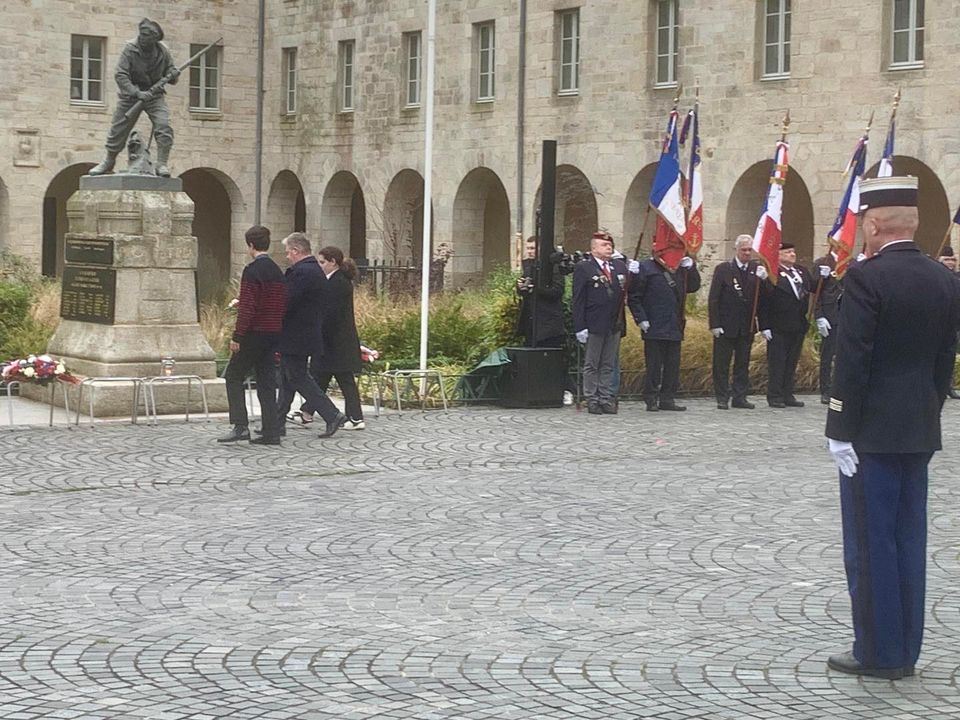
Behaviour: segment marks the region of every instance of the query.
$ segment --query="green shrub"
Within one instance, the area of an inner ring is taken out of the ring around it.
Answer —
[[[18,282],[0,282],[0,358],[9,359],[15,355],[10,343],[27,320],[32,298],[31,288]],[[29,352],[36,352],[45,350],[45,344],[41,350],[35,349]]]

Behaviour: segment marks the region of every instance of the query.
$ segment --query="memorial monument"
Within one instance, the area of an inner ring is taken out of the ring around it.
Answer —
[[[181,71],[216,42],[177,69],[167,49],[160,42],[164,33],[158,24],[146,18],[140,23],[138,38],[126,45],[118,62],[116,76],[120,95],[107,138],[105,159],[80,180],[79,189],[67,202],[69,231],[65,236],[65,264],[62,283],[61,321],[48,346],[48,352],[63,359],[73,373],[90,377],[147,377],[161,375],[161,361],[175,361],[175,374],[216,378],[215,355],[200,329],[196,277],[198,255],[197,240],[192,234],[194,203],[183,191],[181,179],[169,177],[168,161],[173,142],[164,95],[166,85],[175,83]],[[97,391],[96,415],[129,413],[130,393],[113,386]],[[227,407],[222,384],[207,389],[212,410]],[[154,126],[146,142],[134,126],[144,109]],[[128,169],[112,175],[120,148],[127,145]],[[157,163],[150,159],[150,143],[157,139]]]

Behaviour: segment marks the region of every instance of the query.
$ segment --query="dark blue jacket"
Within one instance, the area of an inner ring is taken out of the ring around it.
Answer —
[[[616,331],[625,334],[624,294],[627,268],[622,260],[614,259],[608,261],[612,267],[610,284],[606,282],[599,265],[592,257],[578,263],[574,269],[572,305],[573,325],[575,333],[587,328],[591,334],[605,334]]]
[[[339,269],[329,277],[325,279],[322,286],[323,306],[323,325],[324,353],[315,359],[311,367],[314,372],[335,373],[359,373],[362,369],[357,328],[355,323],[353,295],[354,288],[352,280],[348,278],[343,269]]]
[[[893,244],[862,263],[851,264],[844,277],[838,324],[835,374],[827,418],[826,435],[833,439],[852,442],[857,453],[929,453],[941,448],[940,412],[950,387],[955,358],[957,322],[960,317],[960,286],[945,267],[923,255],[913,242]]]
[[[293,356],[307,356],[320,355],[323,351],[321,303],[322,305],[322,292],[325,276],[316,258],[311,255],[297,262],[286,270],[285,277],[287,292],[287,306],[278,349],[280,353]]]
[[[681,341],[683,337],[684,323],[682,309],[686,293],[693,293],[699,290],[702,281],[695,265],[689,269],[681,268],[672,274],[652,257],[640,263],[640,273],[632,276],[629,297],[629,306],[637,324],[646,321],[650,322],[650,327],[643,335],[644,340],[656,340]]]

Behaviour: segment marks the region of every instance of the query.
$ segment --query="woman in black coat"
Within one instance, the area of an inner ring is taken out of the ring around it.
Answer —
[[[355,375],[361,371],[361,360],[359,340],[354,317],[353,284],[357,270],[352,260],[344,258],[343,252],[338,247],[328,246],[318,251],[317,256],[321,268],[326,276],[322,294],[323,338],[323,354],[312,358],[310,372],[322,390],[328,390],[331,379],[335,379],[344,397],[347,421],[343,429],[364,429],[364,422]],[[313,408],[305,406],[302,412],[309,413]]]

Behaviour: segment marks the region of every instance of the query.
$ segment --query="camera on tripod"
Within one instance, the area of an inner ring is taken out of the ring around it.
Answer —
[[[558,266],[562,274],[567,275],[572,273],[576,264],[589,257],[589,253],[584,251],[578,250],[572,253],[566,253],[561,246],[557,246],[556,251],[549,256],[550,263]]]

